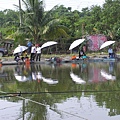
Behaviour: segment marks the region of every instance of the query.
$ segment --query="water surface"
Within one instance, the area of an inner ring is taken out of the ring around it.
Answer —
[[[56,65],[52,64],[36,64],[28,65],[2,66],[0,69],[0,91],[1,89],[0,96],[0,118],[4,120],[18,120],[78,120],[120,120],[120,101],[119,103],[120,95],[120,73],[119,75],[120,67],[120,63],[110,62],[89,62],[91,63],[69,64],[70,63],[64,64],[60,64]]]

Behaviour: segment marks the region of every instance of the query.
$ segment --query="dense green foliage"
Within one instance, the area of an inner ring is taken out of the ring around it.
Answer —
[[[25,38],[28,38],[35,42],[42,42],[45,40],[55,40],[60,42],[65,43],[72,41],[73,39],[82,38],[82,36],[84,36],[92,34],[103,34],[109,37],[109,39],[119,41],[120,37],[120,13],[119,15],[120,1],[118,0],[106,0],[102,7],[100,6],[91,6],[91,8],[84,8],[80,11],[74,10],[73,12],[71,7],[66,8],[62,5],[60,6],[56,6],[52,9],[49,11],[45,11],[44,9],[44,5],[42,0],[35,0],[37,1],[29,0],[21,0],[24,2],[25,6],[26,9],[20,11],[22,14],[22,24],[20,25],[19,15],[19,11],[10,10],[8,10],[0,11],[0,25],[1,29],[0,32],[2,32],[3,38],[9,37],[10,38],[16,39],[16,35],[18,40],[18,36],[24,36],[24,39],[22,38],[23,41]],[[22,42],[20,38],[20,41]]]

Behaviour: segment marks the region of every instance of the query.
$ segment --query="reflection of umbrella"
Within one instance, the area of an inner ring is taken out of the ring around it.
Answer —
[[[69,50],[71,50],[79,45],[86,40],[84,39],[79,39],[77,40],[76,40],[70,45]]]
[[[57,84],[58,82],[58,80],[53,80],[50,78],[48,78],[42,77],[43,81],[49,84]]]
[[[57,44],[58,43],[54,41],[50,41],[45,43],[41,46],[41,49],[47,47]]]
[[[116,42],[114,41],[107,41],[103,43],[100,47],[100,49],[104,48]]]
[[[83,80],[72,72],[71,71],[70,75],[73,81],[79,84],[85,84],[87,82]]]
[[[37,75],[37,79],[42,79],[42,75],[41,72],[38,72]]]
[[[24,46],[19,46],[16,48],[15,49],[13,53],[14,54],[22,52],[28,49],[28,47]]]
[[[20,82],[24,82],[30,79],[25,76],[22,76],[15,74],[16,81],[17,80]]]
[[[103,70],[101,70],[101,75],[108,80],[115,80],[116,78],[117,77],[113,76],[112,75],[107,73]]]

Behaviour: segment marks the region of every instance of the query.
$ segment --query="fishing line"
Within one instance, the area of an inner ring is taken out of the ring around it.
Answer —
[[[62,94],[71,93],[84,92],[92,92],[96,93],[94,92],[99,93],[100,93],[104,92],[102,93],[107,92],[113,93],[114,92],[119,92],[120,90],[104,90],[100,91],[86,90],[82,90],[80,91],[63,91],[59,92],[59,91],[54,92],[56,91],[52,92],[20,92],[22,91],[18,92],[10,92],[0,93],[0,95],[10,94],[14,95],[19,96],[26,94],[45,94],[49,93],[54,94]],[[0,90],[0,92],[1,92],[1,91]]]
[[[47,105],[33,100],[25,98],[20,96],[17,96],[10,94],[9,95],[20,98],[21,99],[30,101],[37,104],[41,105],[45,107],[47,107],[53,111],[55,112],[55,110],[57,110],[70,115],[80,118],[85,120],[89,120],[87,119],[82,117],[68,112],[57,109],[50,107],[50,105]],[[5,94],[7,92],[1,91],[0,92]]]

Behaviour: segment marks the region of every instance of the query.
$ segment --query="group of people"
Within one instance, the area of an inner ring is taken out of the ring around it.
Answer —
[[[26,61],[24,60],[29,58],[28,55],[29,53],[30,55],[30,59],[28,59],[32,62],[35,61],[40,61],[41,59],[41,49],[40,44],[33,44],[29,41],[28,40],[27,47],[28,47],[27,51],[22,51],[24,52],[15,54],[15,56],[14,61],[15,59],[18,63],[19,60]],[[114,48],[114,51],[110,46],[108,50],[109,58],[115,58],[116,54],[114,53],[116,52]],[[85,53],[85,51],[82,47],[82,49],[79,49],[79,59],[82,58],[82,59],[86,59],[87,57]],[[76,59],[76,58],[75,54],[74,56],[72,56],[71,60],[72,58],[72,60]],[[22,56],[21,58],[19,57]]]
[[[39,44],[35,45],[36,44],[32,44],[31,51],[30,60],[32,61],[37,60],[35,61],[40,61],[41,59],[41,48]]]
[[[35,61],[40,61],[41,59],[41,48],[39,44],[32,44],[29,40],[27,44],[28,49],[24,51],[21,53],[17,53],[14,55],[15,57],[14,59],[17,63],[20,59],[21,60],[24,62],[26,62],[24,61],[28,59],[32,62]],[[30,54],[30,59],[28,56],[28,54]],[[20,56],[21,56],[21,57],[20,58]]]
[[[79,57],[77,58],[85,60],[87,57],[85,53],[85,50],[84,49],[80,49],[79,52]],[[73,55],[71,59],[72,60],[73,60],[77,59],[76,55]]]

